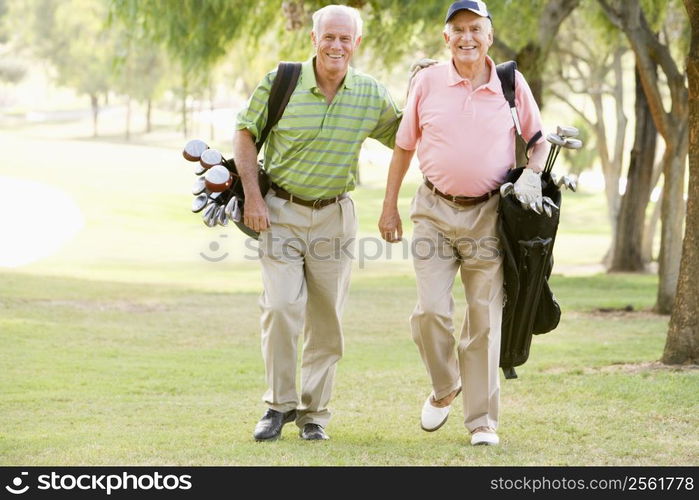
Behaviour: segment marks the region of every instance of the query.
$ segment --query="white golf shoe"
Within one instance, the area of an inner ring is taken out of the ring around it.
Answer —
[[[499,438],[494,429],[486,426],[482,426],[477,428],[472,431],[471,440],[471,445],[499,445]]]
[[[422,408],[421,415],[421,428],[429,433],[438,430],[447,421],[451,408],[451,403],[443,407],[437,407],[432,404],[434,393],[432,391],[426,400]],[[454,399],[461,392],[461,387],[455,391]]]

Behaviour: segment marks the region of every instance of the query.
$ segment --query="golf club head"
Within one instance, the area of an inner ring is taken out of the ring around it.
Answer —
[[[231,214],[232,214],[237,205],[237,198],[236,196],[232,196],[228,201],[225,206],[225,211],[229,218],[231,218]]]
[[[192,187],[192,194],[196,196],[202,194],[206,189],[205,179],[202,177],[197,177]]]
[[[564,148],[574,150],[581,149],[583,144],[581,140],[573,138],[566,138],[564,146],[563,145]]]
[[[538,202],[536,201],[534,201],[529,204],[530,209],[531,209],[538,214],[541,214],[541,212],[538,207]]]
[[[185,159],[191,162],[196,162],[200,161],[202,153],[208,149],[208,145],[203,141],[198,139],[194,139],[187,142],[182,153]]]
[[[574,192],[577,190],[577,179],[573,176],[564,176],[567,178],[566,185],[567,188]]]
[[[222,154],[218,150],[212,149],[208,149],[202,153],[200,159],[200,164],[206,169],[210,169],[215,166],[222,164],[223,158]]]
[[[552,216],[552,210],[550,206],[548,204],[544,204],[543,207],[544,212],[550,219]]]
[[[194,174],[197,176],[199,176],[206,172],[206,168],[205,168],[200,164],[198,162],[196,166],[195,164]]]
[[[222,193],[220,192],[213,192],[209,194],[209,196],[210,200],[216,203],[220,203],[219,197],[220,198]]]
[[[232,183],[232,177],[230,171],[222,165],[215,165],[208,169],[204,177],[205,181],[206,189],[214,193],[224,191],[230,187]]]
[[[202,193],[197,196],[193,199],[191,209],[193,213],[198,213],[202,211],[206,207],[209,202],[208,194]]]
[[[514,184],[510,182],[503,184],[500,188],[500,194],[503,198],[504,197],[514,192]]]
[[[558,125],[556,134],[564,138],[571,138],[579,136],[579,130],[572,126],[564,126]]]
[[[561,137],[559,134],[555,134],[551,133],[546,136],[547,141],[555,146],[563,146],[565,143],[565,138]]]
[[[228,219],[227,215],[225,211],[225,206],[221,205],[217,211],[217,214],[216,221],[218,225],[224,227],[228,225]]]
[[[544,204],[544,208],[548,207],[551,208],[555,209],[559,209],[559,208],[553,201],[550,197],[544,196],[542,199]]]
[[[213,227],[214,223],[213,222],[217,209],[218,205],[210,201],[204,210],[202,216],[203,222],[209,227]]]

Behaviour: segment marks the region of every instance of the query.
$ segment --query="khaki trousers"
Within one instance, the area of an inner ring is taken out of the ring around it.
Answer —
[[[310,208],[276,197],[271,190],[266,197],[271,227],[260,234],[260,245],[263,291],[259,303],[261,310],[261,342],[268,389],[262,398],[271,408],[281,412],[298,409],[297,424],[300,428],[308,422],[326,426],[331,416],[327,406],[330,399],[336,365],[343,353],[341,318],[348,293],[357,224],[353,201],[349,197],[319,209]],[[297,394],[296,381],[297,351],[299,336],[303,330],[304,338],[301,365],[301,398]]]
[[[503,302],[503,270],[496,230],[498,196],[473,206],[460,206],[434,194],[422,183],[413,199],[410,217],[414,225],[413,262],[417,279],[418,302],[410,318],[412,334],[431,380],[436,399],[440,399],[462,386],[465,427],[470,431],[482,425],[497,428],[499,405],[499,366],[501,321]],[[452,287],[456,273],[460,269],[467,305],[464,321],[457,344],[454,336]]]

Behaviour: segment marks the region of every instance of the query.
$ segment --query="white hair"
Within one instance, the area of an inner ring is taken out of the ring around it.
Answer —
[[[328,5],[314,12],[312,16],[313,24],[313,31],[317,37],[320,35],[319,30],[322,18],[326,15],[335,13],[340,14],[344,14],[348,16],[353,20],[355,27],[355,39],[356,39],[362,36],[362,30],[363,22],[360,13],[357,9],[343,5]]]

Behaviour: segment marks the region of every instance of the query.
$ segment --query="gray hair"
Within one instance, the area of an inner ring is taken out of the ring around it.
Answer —
[[[360,13],[357,9],[343,5],[328,5],[314,12],[312,16],[313,24],[313,31],[317,37],[319,34],[318,30],[319,30],[322,18],[327,14],[340,13],[347,15],[353,20],[355,27],[355,39],[356,39],[362,36],[362,30],[363,22]]]

